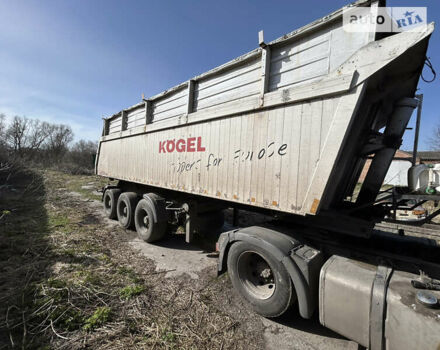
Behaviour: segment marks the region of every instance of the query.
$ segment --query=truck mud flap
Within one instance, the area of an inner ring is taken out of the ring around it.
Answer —
[[[323,261],[321,252],[313,248],[307,247],[295,239],[283,233],[264,227],[254,226],[242,229],[226,232],[221,235],[218,242],[219,255],[218,270],[218,276],[227,270],[226,264],[229,247],[235,242],[240,241],[248,242],[257,245],[271,253],[273,257],[280,261],[284,266],[290,276],[297,295],[300,316],[307,319],[312,317],[313,313],[317,306],[317,298],[319,271]]]

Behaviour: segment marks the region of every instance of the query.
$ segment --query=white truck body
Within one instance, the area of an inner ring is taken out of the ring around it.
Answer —
[[[376,45],[374,27],[370,32],[352,33],[343,30],[342,9],[328,16],[223,65],[105,119],[104,131],[100,141],[96,169],[97,175],[173,190],[296,214],[315,214],[328,207],[334,196],[329,194],[323,204],[324,192],[339,161],[348,164],[341,152],[351,132],[350,126],[362,117],[356,112],[363,101],[369,78],[428,37],[434,28],[431,24],[422,32],[404,32],[381,40],[382,45]],[[378,2],[362,1],[355,6],[378,6]]]

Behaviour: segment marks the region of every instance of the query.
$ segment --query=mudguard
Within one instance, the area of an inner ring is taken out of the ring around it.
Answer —
[[[155,209],[154,211],[153,209],[153,219],[155,223],[167,221],[168,217],[168,215],[166,211],[165,199],[154,193],[143,194],[143,199],[144,199],[150,203],[151,207]]]
[[[101,202],[103,202],[104,198],[105,191],[108,189],[117,189],[121,188],[116,185],[107,185],[103,187],[101,191],[102,193],[101,198]]]
[[[283,264],[290,276],[296,292],[298,301],[300,315],[304,318],[310,319],[317,305],[317,284],[312,282],[319,277],[319,268],[307,269],[312,258],[314,265],[322,265],[322,256],[320,252],[303,244],[289,235],[265,227],[255,226],[250,227],[244,228],[222,233],[219,238],[218,243],[219,250],[218,275],[223,274],[227,269],[226,262],[229,249],[232,244],[237,241],[245,241],[256,245],[264,249]],[[313,251],[312,255],[308,254],[311,259],[295,253],[305,251]],[[313,276],[309,275],[312,270]],[[298,267],[298,263],[302,265]]]

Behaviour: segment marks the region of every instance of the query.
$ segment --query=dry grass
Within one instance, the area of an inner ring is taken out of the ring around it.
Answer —
[[[17,347],[47,349],[51,348],[78,349],[87,347],[95,349],[173,349],[249,349],[261,347],[262,329],[260,321],[249,313],[233,296],[226,275],[218,279],[211,270],[195,282],[183,276],[174,279],[164,278],[164,274],[156,271],[154,263],[133,251],[123,230],[108,227],[100,216],[93,212],[87,202],[99,197],[93,190],[103,185],[102,179],[88,176],[74,176],[48,171],[43,173],[19,172],[14,174],[13,182],[17,192],[14,201],[9,200],[7,208],[4,200],[0,198],[0,209],[10,211],[0,223],[1,240],[0,247],[0,348]],[[72,191],[83,194],[79,196],[72,195]]]

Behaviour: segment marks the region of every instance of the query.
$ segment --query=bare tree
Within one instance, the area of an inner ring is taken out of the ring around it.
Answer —
[[[431,149],[436,151],[440,151],[440,124],[439,124],[433,129],[432,134],[428,142]]]
[[[0,140],[3,140],[4,135],[6,126],[6,122],[5,121],[6,117],[5,114],[1,113],[0,114]]]
[[[29,129],[26,140],[26,146],[29,150],[34,151],[39,150],[50,135],[51,129],[50,124],[46,122],[42,122],[38,120],[30,120]]]
[[[95,156],[97,151],[97,142],[81,140],[74,144],[71,148],[70,153],[70,157],[73,163],[74,163],[78,166],[90,169],[93,168]]]
[[[68,145],[72,142],[73,138],[73,132],[70,126],[62,124],[56,125],[50,125],[50,132],[48,137],[47,146],[47,150],[49,154],[53,161],[58,162],[62,160],[60,159],[64,156],[68,149]]]
[[[0,113],[0,147],[5,145],[6,142],[5,138],[6,124],[6,117],[4,114]]]
[[[6,161],[8,157],[6,143],[6,117],[4,114],[0,114],[0,173],[1,171],[2,163]]]
[[[23,117],[15,116],[6,131],[6,142],[10,148],[11,147],[15,154],[19,156],[19,157],[23,157],[24,153],[24,150],[26,142],[26,135],[28,130],[29,124],[29,119]]]
[[[38,120],[24,117],[15,116],[12,122],[6,130],[5,138],[8,145],[14,152],[17,155],[21,158],[25,157],[32,158],[42,147],[44,143],[49,137],[51,130],[50,124],[46,122],[42,122]]]

